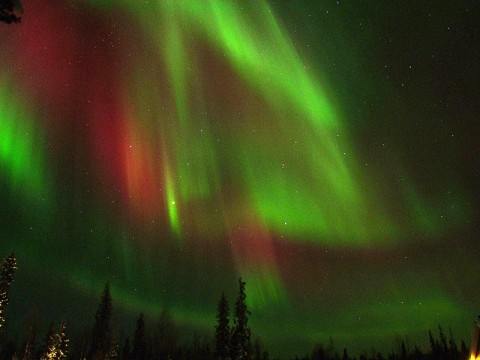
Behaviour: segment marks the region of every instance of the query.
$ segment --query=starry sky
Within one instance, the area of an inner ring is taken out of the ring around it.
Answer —
[[[213,333],[216,304],[224,290],[233,305],[239,275],[246,281],[252,329],[274,355],[289,355],[308,352],[316,342],[327,342],[331,335],[339,348],[392,350],[399,336],[426,347],[429,329],[451,326],[456,338],[468,341],[472,322],[479,312],[479,149],[480,60],[479,4],[475,1],[229,1],[25,0],[21,25],[0,25],[0,251],[5,257],[12,248],[17,254],[19,267],[9,310],[10,327],[20,329],[32,313],[43,322],[67,317],[76,329],[89,328],[103,284],[110,281],[117,323],[143,312],[153,319],[165,306],[183,328]]]

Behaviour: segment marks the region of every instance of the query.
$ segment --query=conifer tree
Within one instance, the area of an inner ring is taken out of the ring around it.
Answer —
[[[43,358],[43,357],[48,351],[50,344],[51,338],[53,337],[54,333],[54,324],[52,321],[49,325],[49,326],[45,335],[43,343],[39,349],[39,351],[37,354],[36,358]]]
[[[126,337],[124,343],[122,351],[121,359],[124,360],[129,360],[131,359],[131,355],[130,342],[128,337]]]
[[[451,327],[449,327],[449,332],[450,336],[449,341],[449,353],[450,357],[454,358],[458,358],[460,355],[460,351],[459,353],[458,347],[454,339],[453,334]]]
[[[403,340],[402,339],[401,346],[400,359],[402,360],[406,360],[407,358],[408,353],[407,353],[405,341]]]
[[[58,355],[56,359],[61,360],[65,359],[68,357],[69,345],[69,338],[67,337],[66,328],[66,322],[62,321],[60,325],[59,330],[57,334],[58,352]]]
[[[137,321],[134,336],[132,355],[133,360],[145,360],[147,353],[147,338],[145,326],[144,317],[141,313]]]
[[[21,359],[24,360],[33,360],[35,355],[34,353],[35,345],[35,341],[36,335],[35,328],[32,324],[29,328],[27,336],[25,343],[22,348]]]
[[[318,343],[320,344],[315,345],[314,350],[313,350],[310,358],[312,359],[310,360],[323,360],[327,359],[327,354],[323,345],[324,344]]]
[[[7,306],[9,301],[8,296],[9,290],[14,279],[14,273],[17,268],[16,259],[13,252],[5,259],[0,275],[0,330],[5,322],[5,310]]]
[[[262,344],[260,338],[257,337],[254,343],[252,353],[252,358],[255,360],[262,360],[264,354],[262,350]]]
[[[100,359],[104,359],[111,349],[111,328],[112,306],[112,301],[110,293],[109,284],[106,283],[101,296],[101,300],[95,316],[95,320],[92,332],[91,344],[88,358]]]
[[[17,345],[15,341],[13,340],[8,340],[0,349],[0,359],[10,360],[11,359],[13,360],[17,358]]]
[[[461,342],[461,350],[460,350],[462,358],[465,359],[466,359],[469,353],[469,350],[464,341],[463,339]]]
[[[174,319],[172,317],[166,308],[164,308],[161,313],[155,330],[154,339],[155,348],[152,350],[157,353],[159,359],[163,360],[173,357],[177,347],[178,335],[178,329]]]
[[[438,342],[433,336],[430,330],[429,331],[429,339],[432,357],[434,358],[438,358],[440,354],[440,346]]]
[[[440,325],[439,327],[440,345],[440,349],[442,356],[442,357],[446,358],[448,355],[449,351],[446,337]]]
[[[240,277],[239,282],[239,294],[235,304],[234,315],[234,327],[232,333],[230,344],[230,349],[231,351],[230,356],[232,360],[247,360],[251,359],[251,344],[250,340],[251,334],[248,324],[248,316],[250,313],[247,307],[245,288],[246,283]]]
[[[80,343],[79,360],[87,360],[87,356],[89,349],[87,343],[88,345],[89,341],[88,336],[84,333],[81,338]]]
[[[63,360],[67,359],[68,353],[68,346],[69,340],[66,333],[66,322],[62,321],[57,332],[54,332],[49,335],[47,348],[43,355],[42,354],[41,360]]]
[[[415,360],[420,359],[424,359],[424,355],[420,349],[416,344],[414,347],[413,354],[409,356],[411,357],[409,358],[413,358]]]
[[[218,305],[217,322],[215,337],[216,350],[215,355],[217,359],[225,360],[230,358],[229,357],[230,327],[229,324],[229,308],[228,301],[224,293],[222,291],[222,295]]]
[[[119,356],[119,346],[118,341],[114,340],[113,339],[109,352],[106,354],[105,359],[106,360],[117,360]]]

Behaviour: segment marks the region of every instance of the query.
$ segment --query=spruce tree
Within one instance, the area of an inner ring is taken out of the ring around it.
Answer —
[[[48,351],[50,345],[51,339],[55,333],[54,324],[55,323],[51,322],[50,323],[44,338],[43,343],[39,349],[36,358],[41,358],[41,360]]]
[[[52,326],[50,327],[49,332],[47,348],[41,357],[41,360],[63,360],[67,359],[68,353],[68,346],[69,340],[66,333],[66,322],[62,321],[59,327],[58,331],[51,333]]]
[[[234,315],[234,327],[231,338],[230,345],[230,349],[231,351],[230,356],[232,360],[247,360],[251,359],[251,344],[250,339],[251,335],[249,326],[248,325],[248,316],[250,313],[247,307],[245,288],[246,283],[240,278],[239,281],[239,294],[235,304]]]
[[[178,334],[178,329],[175,321],[166,308],[164,308],[160,314],[158,322],[156,326],[154,337],[154,342],[155,348],[152,350],[157,353],[159,359],[164,360],[168,359],[174,356],[175,351],[177,350]]]
[[[470,351],[469,350],[464,341],[463,339],[461,342],[461,355],[463,359],[465,359],[467,358]]]
[[[92,332],[91,344],[88,358],[100,359],[104,359],[111,350],[111,328],[112,306],[112,301],[110,293],[109,284],[106,283],[101,296],[101,300],[95,316],[95,320]]]
[[[215,355],[217,359],[225,360],[230,358],[229,357],[230,327],[229,324],[229,307],[227,299],[224,293],[222,291],[222,295],[218,305],[217,321],[218,321],[216,328],[215,337],[216,350]]]
[[[109,351],[106,355],[105,360],[117,360],[119,357],[119,346],[118,341],[114,340],[112,340],[111,346]]]
[[[457,345],[454,339],[453,334],[451,327],[449,327],[449,332],[450,336],[449,341],[449,356],[452,358],[458,358],[460,357],[460,353]]]
[[[145,326],[144,317],[141,313],[137,321],[134,336],[132,355],[133,360],[146,360],[147,350],[147,338]]]
[[[438,342],[433,336],[430,330],[429,331],[429,340],[430,344],[431,352],[432,357],[436,359],[440,357],[440,346]]]
[[[438,326],[439,330],[440,342],[440,350],[443,358],[447,358],[449,353],[449,351],[446,337],[441,326]]]
[[[24,344],[22,348],[21,357],[22,360],[33,360],[35,356],[35,341],[36,335],[35,328],[32,324],[29,328],[27,336]]]
[[[406,341],[402,340],[401,345],[400,359],[402,360],[406,360],[408,355],[405,342]]]
[[[61,360],[66,359],[68,356],[69,344],[69,340],[67,336],[66,329],[66,322],[62,321],[60,325],[59,330],[56,337],[57,337],[58,349],[58,355],[56,359]]]
[[[14,279],[14,273],[17,268],[16,259],[13,252],[5,259],[0,275],[0,329],[2,328],[5,322],[5,310],[9,302],[8,295],[11,285]]]
[[[409,357],[415,360],[420,359],[424,359],[425,357],[421,350],[420,349],[416,344],[414,347],[413,354]]]
[[[126,337],[124,343],[122,351],[121,359],[124,360],[131,360],[131,355],[130,342],[128,337]]]
[[[253,359],[256,360],[262,360],[263,358],[262,344],[260,338],[257,337],[253,345],[252,356]]]
[[[11,359],[16,359],[17,355],[17,345],[15,341],[14,340],[10,340],[3,344],[3,345],[0,349],[0,359],[10,360]]]

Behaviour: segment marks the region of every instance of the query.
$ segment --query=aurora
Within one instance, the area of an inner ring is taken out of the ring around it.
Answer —
[[[165,307],[187,328],[211,332],[216,302],[222,292],[233,293],[238,275],[247,282],[247,301],[252,311],[252,327],[269,348],[292,354],[331,337],[358,350],[380,340],[392,344],[398,334],[416,339],[439,324],[452,327],[459,337],[467,337],[470,327],[462,328],[478,310],[478,296],[470,287],[478,281],[478,274],[465,278],[475,268],[478,232],[478,190],[472,155],[479,146],[474,133],[473,97],[460,98],[461,89],[479,90],[464,66],[458,69],[449,44],[455,43],[465,54],[474,10],[464,3],[448,17],[451,5],[418,5],[414,15],[403,11],[391,26],[381,20],[391,15],[395,5],[373,3],[363,8],[343,2],[196,1],[153,0],[149,2],[82,0],[44,2],[33,0],[23,4],[22,24],[1,27],[0,60],[0,193],[2,197],[1,251],[15,249],[20,266],[18,289],[11,295],[21,300],[32,283],[43,282],[38,296],[51,304],[94,304],[104,283],[109,280],[118,311],[126,317],[139,313],[155,314]],[[23,305],[11,308],[12,317],[23,320]],[[473,55],[466,54],[462,61],[474,65]],[[44,310],[54,317],[61,311]]]

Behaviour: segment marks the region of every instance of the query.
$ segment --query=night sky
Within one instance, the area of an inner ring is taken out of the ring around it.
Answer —
[[[14,249],[19,265],[8,314],[9,328],[22,334],[26,320],[33,316],[45,323],[66,317],[74,330],[90,329],[103,284],[110,281],[117,323],[144,311],[149,322],[166,307],[183,328],[213,333],[216,305],[223,290],[234,303],[239,275],[246,281],[253,336],[260,336],[271,353],[281,355],[303,353],[332,336],[338,348],[392,350],[401,336],[426,348],[429,329],[451,326],[455,337],[469,342],[472,321],[480,312],[479,222],[480,148],[480,58],[479,3],[475,1],[233,1],[24,0],[22,24],[0,26],[0,257]]]

